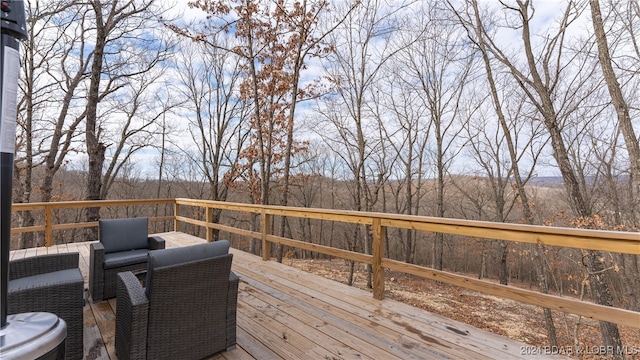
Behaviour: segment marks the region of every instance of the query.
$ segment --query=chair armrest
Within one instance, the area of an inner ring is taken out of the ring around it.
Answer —
[[[165,249],[165,240],[159,236],[150,236],[148,237],[149,249],[154,250],[161,249]]]
[[[100,252],[104,254],[105,250],[104,245],[100,242],[94,242],[90,244],[90,250],[92,253],[95,252],[97,253]]]
[[[104,288],[104,258],[105,252],[104,245],[100,242],[94,242],[90,244],[89,289],[93,302],[103,300]]]
[[[148,315],[149,302],[145,294],[145,292],[138,279],[132,272],[123,272],[117,274],[117,290],[115,342],[116,355],[122,359],[142,359],[146,358]]]
[[[64,254],[53,254],[43,255],[14,260],[9,262],[9,280],[19,279],[20,278],[42,274],[63,270],[77,268],[79,267],[79,253],[66,253]]]
[[[226,325],[227,351],[234,349],[236,346],[236,326],[237,302],[239,281],[239,277],[235,273],[231,271],[229,276],[229,280],[227,298],[227,323]]]
[[[239,277],[232,271],[231,270],[229,277],[229,282],[230,282],[229,286],[230,290],[231,288],[235,288],[236,289],[235,291],[237,294],[237,291],[239,283]]]

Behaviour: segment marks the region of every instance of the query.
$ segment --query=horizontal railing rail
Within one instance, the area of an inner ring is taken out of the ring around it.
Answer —
[[[497,283],[408,263],[384,257],[383,236],[387,228],[410,229],[426,232],[454,234],[474,238],[480,238],[591,250],[640,255],[640,233],[551,227],[439,218],[381,213],[309,208],[258,205],[178,198],[158,200],[130,200],[86,202],[82,201],[52,203],[14,204],[13,211],[36,210],[45,210],[45,225],[12,229],[13,233],[32,231],[45,231],[45,238],[51,239],[52,230],[95,226],[95,223],[51,224],[46,215],[54,209],[88,207],[173,204],[175,214],[155,220],[174,220],[174,230],[178,231],[180,223],[203,227],[206,231],[206,241],[212,241],[214,230],[224,231],[261,241],[262,258],[267,261],[270,257],[272,243],[284,245],[370,265],[372,270],[373,297],[379,300],[384,297],[385,285],[384,270],[388,269],[454,285],[479,292],[590,318],[640,328],[640,312],[601,305],[568,297],[547,294]],[[347,223],[370,225],[373,238],[371,255],[278,236],[271,233],[272,216],[283,216],[291,218],[305,218]],[[260,231],[252,231],[213,222],[213,210],[253,213],[260,218]],[[205,211],[205,220],[184,216],[183,207],[194,207]]]
[[[38,202],[30,203],[14,203],[12,206],[12,212],[31,211],[43,211],[44,215],[44,224],[25,227],[13,227],[10,233],[15,234],[34,232],[44,232],[45,246],[51,246],[53,243],[53,231],[83,228],[88,228],[98,226],[97,222],[66,223],[62,224],[54,224],[53,217],[54,210],[102,207],[115,207],[170,204],[171,205],[175,204],[175,199],[156,199],[154,200],[109,200],[87,201]],[[174,216],[164,217],[150,217],[150,221],[175,220]]]

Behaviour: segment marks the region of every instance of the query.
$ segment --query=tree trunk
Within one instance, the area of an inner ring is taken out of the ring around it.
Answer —
[[[625,100],[619,83],[613,68],[602,17],[600,9],[599,0],[590,0],[590,5],[595,36],[598,48],[599,60],[612,102],[617,114],[618,124],[624,138],[629,156],[632,181],[635,186],[632,196],[640,197],[640,145],[636,136],[630,115],[628,103]]]
[[[101,80],[105,43],[107,34],[102,16],[101,2],[95,1],[91,3],[96,17],[96,41],[94,49],[89,88],[87,99],[86,126],[85,138],[87,150],[88,160],[87,193],[86,200],[101,200],[102,184],[102,173],[106,148],[104,144],[99,141],[100,130],[97,127],[97,106],[99,102],[100,78]],[[99,207],[86,208],[86,222],[93,222],[98,221],[100,217],[99,212]],[[97,227],[88,228],[87,240],[91,241],[98,240]]]
[[[442,119],[439,118],[434,120],[435,122],[435,131],[437,146],[437,168],[436,191],[436,205],[437,203],[436,216],[439,217],[444,218],[445,214],[444,201],[444,184],[443,143],[443,136],[441,132],[441,123]],[[438,270],[443,270],[443,257],[444,237],[444,233],[436,233],[435,237],[433,257],[433,267]]]
[[[296,50],[298,55],[295,65],[294,73],[292,78],[293,82],[291,92],[291,100],[289,112],[287,120],[287,132],[284,164],[282,200],[281,203],[282,206],[288,206],[288,200],[290,181],[291,159],[294,139],[293,138],[295,111],[298,98],[298,85],[300,73],[300,68],[302,65],[301,53],[303,44],[301,39]],[[284,248],[283,244],[278,244],[277,257],[277,261],[281,263],[283,258]],[[280,236],[284,236],[286,223],[286,217],[282,215],[280,223]]]
[[[613,306],[613,298],[608,285],[606,276],[607,274],[603,261],[603,257],[599,251],[591,250],[585,250],[583,253],[583,264],[589,274],[590,287],[593,293],[592,295],[598,304],[608,306]],[[599,321],[603,344],[610,349],[614,349],[614,359],[624,359],[623,354],[617,354],[616,350],[623,349],[622,343],[617,324],[604,321]]]
[[[19,169],[14,161],[14,172],[15,176],[18,180],[18,184],[17,189],[19,193],[16,197],[16,202],[21,203],[26,203],[30,202],[32,190],[33,174],[33,133],[32,129],[33,113],[33,106],[30,94],[26,94],[26,110],[27,114],[23,126],[25,134],[25,152],[24,169]],[[31,232],[21,233],[21,248],[32,248],[37,246],[36,241],[35,233]],[[21,227],[30,227],[36,223],[31,211],[24,211],[21,215]],[[32,89],[30,86],[28,92]]]
[[[16,186],[17,193],[15,203],[26,203],[30,202],[32,178],[32,157],[27,150],[27,158],[25,162],[24,176],[21,176],[21,170],[14,165],[14,174],[18,181],[19,186]],[[33,248],[39,246],[36,243],[36,237],[34,232],[25,232],[20,235],[20,243],[19,248]],[[19,214],[20,223],[22,227],[29,227],[35,225],[35,220],[31,211],[24,211]]]
[[[507,262],[508,252],[508,243],[505,241],[499,241],[501,251],[500,264],[500,269],[499,274],[500,284],[504,285],[508,285],[508,266]]]
[[[540,100],[538,107],[544,119],[544,123],[550,135],[553,155],[558,165],[564,181],[564,185],[569,197],[569,202],[576,217],[588,218],[592,215],[590,206],[580,186],[571,164],[558,121],[551,94],[541,78],[537,68],[530,39],[528,7],[522,5],[521,12],[523,20],[522,35],[528,66],[532,79],[532,85]],[[600,251],[588,250],[584,258],[584,264],[588,272],[595,302],[601,305],[612,306],[613,301],[606,278],[607,274],[604,269],[604,265],[599,259],[603,258]],[[622,343],[616,324],[600,321],[601,332],[603,341],[603,345],[615,349],[622,349]]]
[[[477,44],[481,52],[495,110],[506,141],[511,162],[511,168],[521,202],[523,206],[523,214],[528,224],[533,224],[534,220],[526,190],[520,174],[517,155],[510,129],[507,123],[506,118],[502,109],[502,104],[498,95],[498,90],[494,78],[493,72],[488,54],[487,45],[484,38],[485,34],[477,2],[473,2],[475,21],[474,31],[477,37]],[[545,270],[543,257],[544,253],[544,249],[542,245],[537,245],[537,251],[534,250],[536,269],[540,290],[543,294],[548,294],[548,282]],[[551,311],[549,308],[543,308],[546,328],[550,346],[554,347],[558,345],[556,330]]]

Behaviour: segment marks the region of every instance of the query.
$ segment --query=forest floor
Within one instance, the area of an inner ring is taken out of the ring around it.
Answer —
[[[537,346],[543,349],[549,349],[543,311],[540,307],[481,293],[450,285],[424,279],[411,275],[390,271],[386,271],[385,296],[390,298],[463,323],[531,345]],[[607,359],[600,354],[601,339],[599,325],[597,321],[570,314],[554,311],[553,315],[558,339],[558,347],[555,352],[581,359]],[[349,267],[345,260],[302,260],[289,258],[283,259],[283,263],[343,283],[347,283]],[[640,330],[621,326],[620,330],[627,359],[640,359]],[[354,273],[354,286],[367,290],[366,281],[366,271],[363,265],[358,264]],[[581,349],[579,355],[577,349]]]

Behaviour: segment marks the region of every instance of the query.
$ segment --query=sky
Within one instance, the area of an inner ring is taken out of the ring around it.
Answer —
[[[534,25],[541,28],[555,26],[556,19],[557,15],[563,11],[566,5],[564,1],[544,0],[535,2]],[[203,20],[206,16],[200,9],[193,9],[188,6],[186,0],[172,3],[170,13],[181,19],[177,21],[188,23],[192,21]],[[506,45],[519,42],[520,31],[503,31],[498,38],[500,42]],[[315,79],[321,76],[322,67],[313,61],[309,61],[309,67],[303,76],[303,80]],[[143,164],[155,164],[152,160],[157,154],[152,150],[146,150],[136,155],[136,162]],[[300,106],[298,110],[298,118],[302,119],[309,118],[314,118],[313,111],[313,104],[309,103]],[[548,167],[540,166],[538,170],[542,173],[549,175],[554,175],[559,174],[553,166]],[[319,139],[316,135],[309,133],[308,137],[311,139]],[[498,5],[496,1],[487,1],[487,2]],[[146,170],[154,174],[155,170]],[[460,157],[465,156],[462,153]]]
[[[559,1],[548,0],[544,1],[534,1],[535,9],[534,26],[541,28],[546,28],[557,26],[556,17],[563,10],[566,5],[566,1]],[[193,20],[203,19],[205,15],[202,11],[189,8],[186,1],[172,1],[164,0],[169,10],[168,17],[179,17],[181,21],[189,22]],[[136,154],[134,161],[145,168],[144,172],[155,173],[154,166],[158,154],[153,150],[149,149]],[[498,37],[498,41],[506,47],[511,44],[516,43],[520,41],[520,35],[519,30],[510,31],[502,30]],[[584,13],[580,20],[581,24],[576,24],[572,26],[574,32],[573,36],[583,36],[588,28],[588,15]],[[305,79],[312,79],[319,76],[322,68],[316,64],[310,63],[309,69],[306,72]],[[556,175],[560,173],[553,166],[540,166],[538,169],[541,174],[550,175]],[[310,103],[301,108],[298,114],[300,118],[309,117]],[[490,0],[486,0],[485,3],[496,4],[497,2]],[[182,137],[183,143],[188,143],[189,139]],[[185,121],[177,120],[184,125]],[[544,38],[536,38],[541,42]],[[550,157],[550,153],[547,153],[547,157]]]

